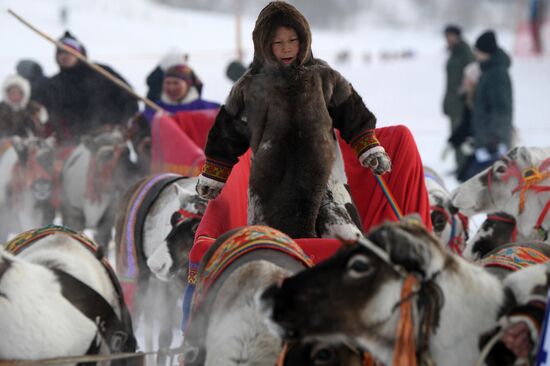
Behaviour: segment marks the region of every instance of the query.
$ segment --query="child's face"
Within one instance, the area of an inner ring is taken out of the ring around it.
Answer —
[[[271,49],[274,56],[279,62],[286,66],[292,64],[296,59],[299,52],[300,44],[299,39],[296,32],[293,28],[285,27],[279,27],[276,31],[275,36],[273,40]]]
[[[7,97],[11,103],[15,105],[19,105],[22,101],[24,96],[23,92],[19,87],[15,86],[12,86],[7,89]]]

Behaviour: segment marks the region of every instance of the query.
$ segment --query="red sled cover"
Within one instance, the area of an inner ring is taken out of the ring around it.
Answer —
[[[205,161],[204,150],[208,133],[214,122],[217,114],[217,109],[210,110],[184,111],[175,113],[174,115],[163,114],[159,114],[154,117],[151,124],[152,142],[151,170],[153,174],[158,173],[174,173],[186,176],[195,176],[199,174]]]
[[[380,142],[392,160],[392,172],[383,176],[403,214],[418,213],[426,227],[431,229],[430,206],[424,180],[423,165],[414,139],[408,128],[400,125],[376,129],[376,134]],[[250,164],[250,149],[234,167],[228,180],[219,196],[209,204],[197,231],[195,243],[190,254],[191,272],[215,239],[227,231],[247,224],[247,194]],[[362,219],[364,228],[367,232],[371,228],[388,220],[397,222],[397,218],[381,188],[370,170],[361,166],[352,149],[341,138],[339,142],[344,158],[346,171],[353,198]],[[295,240],[316,264],[332,255],[342,245],[338,240],[330,239],[308,238]],[[192,272],[189,277],[195,277]]]

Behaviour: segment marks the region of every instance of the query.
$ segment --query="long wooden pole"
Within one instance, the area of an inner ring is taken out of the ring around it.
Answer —
[[[8,13],[15,17],[18,20],[33,31],[65,51],[73,55],[99,73],[133,96],[137,99],[143,101],[148,106],[158,112],[163,110],[160,106],[149,99],[137,94],[125,83],[98,65],[91,62],[82,54],[74,49],[67,46],[51,37],[38,29],[10,9],[8,9]]]
[[[240,0],[235,0],[235,27],[237,59],[241,62],[243,61],[244,56],[242,46],[242,38],[241,33],[242,35],[241,14],[241,7]]]

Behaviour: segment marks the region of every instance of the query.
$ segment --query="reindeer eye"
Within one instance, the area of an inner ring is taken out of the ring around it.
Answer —
[[[317,346],[312,349],[311,354],[311,358],[314,365],[327,365],[333,362],[336,356],[333,348],[326,346]]]
[[[347,273],[350,277],[355,279],[365,277],[371,274],[373,268],[370,264],[369,260],[366,256],[362,255],[355,255],[348,261],[347,268]]]
[[[503,165],[498,165],[495,170],[496,173],[503,174],[506,172],[506,167]]]

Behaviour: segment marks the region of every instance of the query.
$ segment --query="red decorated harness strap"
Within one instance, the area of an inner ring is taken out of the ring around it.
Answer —
[[[539,183],[550,177],[550,171],[546,171],[550,166],[550,158],[543,161],[538,167],[529,167],[521,171],[516,163],[509,164],[506,174],[503,176],[502,181],[507,182],[510,178],[515,177],[518,181],[518,185],[512,190],[512,194],[520,193],[518,214],[521,214],[525,208],[526,194],[529,190],[538,193],[550,191],[550,186],[539,185]],[[540,232],[546,236],[546,230],[541,226],[550,208],[550,200],[548,200],[545,205],[534,227],[539,232]],[[490,195],[492,181],[492,167],[488,173],[488,190]]]

